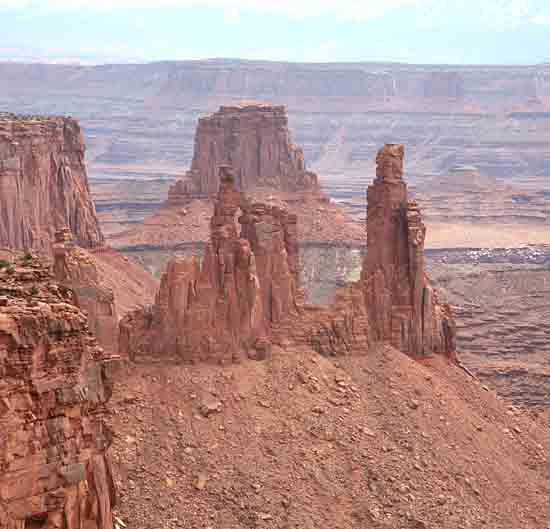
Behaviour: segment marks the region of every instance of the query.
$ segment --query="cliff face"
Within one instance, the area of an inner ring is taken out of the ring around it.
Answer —
[[[403,179],[403,165],[404,149],[402,145],[387,145],[378,153],[376,179],[368,188],[367,235],[367,255],[363,264],[362,279],[364,286],[372,339],[391,343],[396,349],[419,356],[427,356],[434,352],[452,354],[455,350],[455,324],[448,306],[439,304],[435,293],[424,272],[424,243],[426,231],[416,202],[408,201],[406,184]]]
[[[169,195],[169,204],[175,204],[190,197],[196,198],[215,197],[220,183],[218,171],[219,165],[231,164],[235,172],[235,185],[237,189],[250,192],[258,188],[265,188],[287,193],[306,193],[312,195],[320,195],[320,190],[317,175],[306,170],[302,149],[292,143],[288,127],[288,119],[285,106],[256,105],[222,106],[219,111],[208,117],[199,120],[195,140],[193,160],[186,179],[175,184],[171,189]]]
[[[0,245],[13,248],[50,250],[56,229],[69,226],[79,246],[94,247],[103,243],[94,205],[90,196],[84,159],[85,147],[79,125],[75,120],[68,118],[21,118],[12,115],[0,114]]]
[[[54,283],[45,265],[34,259],[24,258],[0,270],[0,521],[0,527],[7,529],[112,529],[112,506],[115,498],[114,487],[107,452],[112,436],[104,423],[105,405],[110,397],[112,362],[89,333],[87,319],[75,305],[67,291]]]
[[[202,270],[197,259],[177,259],[169,263],[153,308],[135,311],[121,322],[120,352],[136,359],[143,353],[143,360],[155,356],[172,356],[187,361],[204,360],[224,363],[237,360],[243,353],[259,359],[269,353],[270,326],[283,320],[288,314],[295,312],[297,275],[296,219],[279,208],[249,202],[245,195],[235,189],[233,173],[228,167],[222,167],[220,171],[220,188],[211,223],[211,240],[206,250]],[[242,213],[238,220],[241,225],[239,234],[236,215]]]

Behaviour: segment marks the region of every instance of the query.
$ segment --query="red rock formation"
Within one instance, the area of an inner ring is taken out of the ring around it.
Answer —
[[[222,166],[220,190],[211,222],[211,243],[207,248],[202,270],[197,259],[179,259],[170,263],[154,306],[129,315],[121,324],[121,350],[132,358],[141,358],[173,356],[188,360],[213,360],[225,362],[236,359],[242,351],[263,356],[270,343],[310,347],[324,355],[365,354],[374,342],[387,342],[403,352],[419,358],[440,352],[454,359],[455,349],[455,326],[449,306],[440,304],[424,272],[423,256],[425,231],[418,207],[407,199],[407,188],[403,178],[403,146],[387,145],[378,155],[377,178],[368,193],[368,246],[361,279],[337,292],[335,303],[327,307],[306,306],[297,287],[298,276],[296,218],[282,209],[257,203],[251,205],[243,193],[235,190],[232,175]],[[239,235],[235,219],[239,210],[244,214],[238,219],[242,229]]]
[[[56,242],[53,247],[54,261],[54,276],[59,283],[73,291],[76,305],[87,315],[90,329],[94,334],[103,348],[110,353],[116,353],[118,346],[118,333],[119,325],[114,292],[102,283],[95,261],[91,254],[82,249],[75,246],[69,228],[56,231]]]
[[[234,168],[236,188],[249,193],[260,187],[286,193],[300,193],[306,196],[326,199],[320,191],[317,175],[306,170],[302,149],[292,143],[288,127],[288,120],[285,107],[256,104],[238,106],[222,106],[219,111],[208,117],[200,119],[196,133],[194,153],[191,168],[184,181],[177,182],[170,190],[168,203],[172,205],[181,204],[192,198],[204,198],[213,197],[217,194],[220,182],[218,172],[219,165],[229,164]],[[296,200],[300,195],[294,195],[291,199]]]
[[[404,149],[402,145],[387,145],[378,153],[376,179],[368,189],[368,201],[367,222],[368,227],[367,254],[363,265],[362,278],[364,285],[372,340],[389,342],[399,350],[418,356],[427,356],[435,352],[453,355],[455,350],[455,325],[448,305],[440,305],[433,289],[430,285],[424,271],[423,255],[426,230],[416,203],[407,199],[407,187],[403,179],[403,165]]]
[[[85,147],[79,125],[75,120],[68,118],[19,118],[12,115],[0,114],[0,245],[15,248],[50,250],[56,229],[69,226],[78,244],[84,247],[94,247],[102,244],[103,239],[90,195],[84,159]]]
[[[403,147],[399,145],[388,145],[377,154],[377,177],[368,190],[368,221],[367,255],[364,261],[361,280],[337,291],[335,303],[328,307],[301,306],[299,316],[273,328],[273,339],[276,343],[308,346],[326,356],[366,353],[370,345],[379,342],[387,342],[403,352],[416,357],[429,356],[433,353],[443,353],[454,359],[455,351],[455,323],[448,305],[441,305],[424,272],[424,240],[426,231],[417,205],[407,200],[407,187],[403,179]]]
[[[251,199],[287,210],[299,219],[299,231],[297,235],[300,241],[364,241],[364,229],[347,216],[339,205],[332,203],[320,188],[317,175],[306,169],[302,149],[291,142],[285,106],[253,105],[221,107],[219,111],[208,117],[200,119],[196,133],[194,155],[191,168],[184,179],[178,181],[170,187],[167,201],[161,210],[145,220],[143,224],[111,236],[110,243],[113,247],[126,248],[138,246],[167,247],[190,241],[208,241],[210,235],[208,221],[211,215],[212,201],[217,195],[220,182],[218,172],[220,166],[227,164],[235,169],[235,189],[246,192]]]
[[[113,359],[108,359],[88,331],[87,319],[73,303],[69,292],[54,283],[46,266],[35,259],[17,260],[15,266],[0,270],[0,524],[3,529],[112,529],[112,507],[115,495],[107,452],[112,436],[104,424],[105,403],[110,399]]]
[[[202,361],[229,362],[238,359],[243,352],[258,359],[268,354],[270,326],[296,310],[297,258],[296,219],[281,209],[256,203],[250,204],[244,194],[234,189],[234,178],[228,167],[220,168],[220,188],[211,223],[211,240],[207,248],[201,270],[197,259],[177,259],[171,262],[161,281],[161,287],[153,307],[136,311],[121,321],[121,352],[131,357],[172,356],[188,361]],[[241,228],[239,233],[237,218],[239,211]]]

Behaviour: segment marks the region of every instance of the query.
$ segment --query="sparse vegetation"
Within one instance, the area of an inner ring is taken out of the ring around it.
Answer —
[[[6,268],[10,266],[10,263],[8,261],[4,260],[0,260],[0,269],[2,269]]]
[[[15,266],[11,265],[9,265],[6,270],[6,273],[9,275],[13,275],[15,272]]]
[[[26,252],[21,260],[21,261],[24,266],[30,266],[33,262],[33,256],[31,253],[27,252],[27,254]]]
[[[34,296],[38,295],[39,291],[38,287],[37,286],[33,286],[30,290],[30,294]]]

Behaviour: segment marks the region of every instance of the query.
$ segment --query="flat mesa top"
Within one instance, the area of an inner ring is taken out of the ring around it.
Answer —
[[[57,122],[69,119],[69,118],[61,116],[54,116],[32,115],[28,115],[18,114],[6,112],[0,112],[0,122],[49,122],[53,121]]]
[[[286,112],[285,106],[281,105],[273,105],[268,103],[252,102],[244,102],[239,104],[229,105],[222,105],[217,113],[247,112]]]

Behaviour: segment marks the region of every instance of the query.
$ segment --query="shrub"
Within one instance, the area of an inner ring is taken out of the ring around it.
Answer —
[[[10,263],[8,261],[4,260],[0,260],[0,269],[6,268],[10,266]]]

